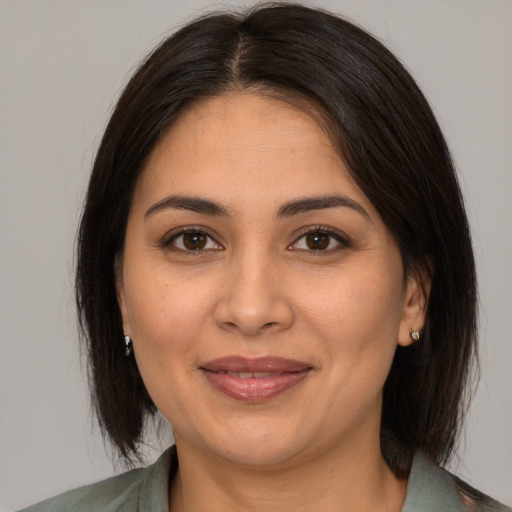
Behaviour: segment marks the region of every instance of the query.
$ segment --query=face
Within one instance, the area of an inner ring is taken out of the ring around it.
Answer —
[[[185,111],[154,150],[138,182],[129,215],[124,251],[117,266],[117,285],[125,332],[133,339],[135,357],[149,394],[164,417],[173,425],[176,441],[234,463],[266,467],[295,463],[302,459],[378,444],[382,391],[397,344],[410,344],[409,329],[423,327],[424,298],[415,279],[404,280],[400,253],[375,209],[355,183],[324,132],[309,115],[280,101],[249,94],[233,94],[206,100]]]

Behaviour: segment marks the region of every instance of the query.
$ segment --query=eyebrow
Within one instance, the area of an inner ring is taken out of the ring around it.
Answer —
[[[286,218],[299,214],[317,210],[339,207],[344,207],[352,209],[364,217],[371,222],[371,218],[361,204],[343,195],[328,195],[330,196],[308,197],[302,198],[284,203],[279,209],[277,213],[277,217]],[[226,217],[230,215],[229,209],[221,204],[211,200],[194,197],[172,195],[162,199],[148,208],[144,215],[144,219],[164,210],[171,209],[187,210],[206,215]]]
[[[218,216],[228,216],[229,212],[228,208],[216,202],[201,198],[182,196],[173,195],[165,198],[152,205],[144,214],[144,219],[163,210],[172,209],[187,210],[207,215]]]
[[[307,197],[288,202],[281,206],[277,214],[278,217],[290,217],[297,214],[310,212],[316,210],[338,207],[344,207],[352,209],[364,217],[371,222],[371,217],[361,204],[343,195],[328,195],[330,196],[311,197]]]

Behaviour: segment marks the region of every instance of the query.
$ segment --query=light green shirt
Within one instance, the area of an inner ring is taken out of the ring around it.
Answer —
[[[134,470],[97,483],[76,489],[27,508],[21,512],[168,512],[168,492],[169,482],[177,471],[178,463],[174,445],[161,455],[157,461],[146,468]],[[512,512],[511,508],[505,506],[477,492],[444,470],[431,463],[421,454],[416,454],[409,478],[406,497],[402,512]]]

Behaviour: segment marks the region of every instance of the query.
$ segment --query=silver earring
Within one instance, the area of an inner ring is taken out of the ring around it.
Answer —
[[[410,336],[411,338],[414,342],[419,341],[420,337],[420,330],[418,329],[409,329]]]
[[[124,337],[125,345],[125,356],[128,357],[131,355],[132,351],[133,344],[131,339],[130,337],[125,335]]]

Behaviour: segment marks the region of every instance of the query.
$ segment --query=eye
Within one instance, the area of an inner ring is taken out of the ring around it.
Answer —
[[[350,245],[348,241],[338,234],[328,230],[316,228],[307,232],[298,238],[293,244],[289,246],[289,249],[298,250],[320,252],[326,252],[346,247]]]
[[[210,235],[203,231],[194,229],[187,229],[181,231],[181,232],[170,237],[166,243],[167,246],[170,246],[174,249],[185,251],[195,251],[220,250],[224,248],[216,242]]]

